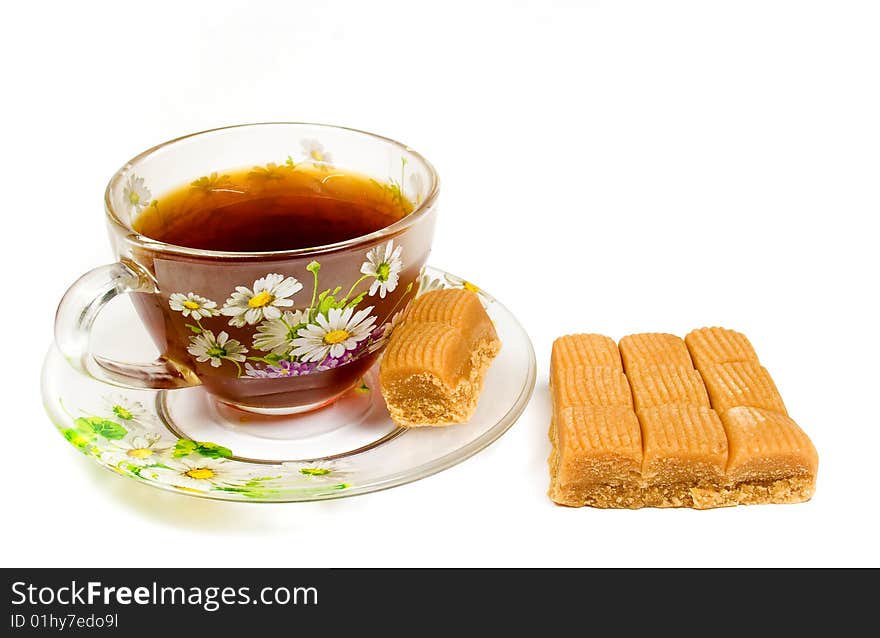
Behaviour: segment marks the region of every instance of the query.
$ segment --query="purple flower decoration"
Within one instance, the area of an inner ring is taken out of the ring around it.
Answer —
[[[275,378],[297,376],[301,376],[309,374],[314,370],[314,365],[308,363],[294,362],[287,360],[280,360],[273,366],[268,366],[265,371],[268,377]]]
[[[319,371],[329,370],[346,364],[353,360],[361,348],[357,348],[353,350],[347,351],[340,357],[327,357],[319,363],[316,369]]]

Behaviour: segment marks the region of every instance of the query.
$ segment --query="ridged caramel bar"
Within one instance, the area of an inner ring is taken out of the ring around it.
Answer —
[[[795,422],[785,415],[776,412],[750,407],[735,407],[723,413],[721,419],[724,425],[729,443],[729,457],[726,474],[736,483],[753,483],[769,486],[778,481],[792,481],[791,488],[805,499],[811,497],[814,487],[814,478],[818,468],[818,455],[811,441]]]
[[[602,367],[575,366],[561,371],[551,380],[554,403],[559,409],[567,407],[580,406],[619,407],[634,408],[630,386],[624,373],[616,368]]]
[[[700,372],[707,389],[713,407],[720,413],[737,406],[747,406],[766,409],[787,414],[785,405],[768,371],[755,361],[741,361],[700,367]]]
[[[642,333],[627,336],[621,339],[619,348],[625,370],[628,374],[632,370],[642,367],[651,367],[660,365],[693,368],[693,364],[685,343],[681,338],[674,335],[663,333]]]
[[[429,292],[416,299],[404,321],[393,332],[380,364],[380,386],[390,414],[395,423],[403,427],[440,426],[467,422],[472,416],[482,389],[484,375],[501,346],[492,322],[475,293],[461,289],[446,289]]]
[[[555,340],[552,347],[551,360],[551,372],[558,369],[569,369],[574,366],[601,367],[608,367],[623,371],[623,367],[619,350],[614,340],[607,336],[596,334],[574,334],[560,337]]]
[[[698,371],[690,367],[655,366],[632,370],[626,375],[632,390],[634,406],[637,411],[669,404],[681,404],[710,407],[710,401],[703,381]]]
[[[803,502],[813,495],[819,461],[814,446],[794,421],[790,419],[772,381],[743,334],[718,328],[694,330],[688,337],[699,368],[695,371],[683,357],[681,340],[671,335],[635,335],[621,340],[620,348],[635,407],[600,405],[615,402],[617,394],[609,390],[607,368],[588,365],[596,359],[594,350],[608,344],[595,334],[581,351],[565,346],[569,356],[559,357],[556,343],[551,364],[552,414],[551,418],[550,497],[560,505],[610,508],[671,507],[711,508],[742,504]],[[738,361],[715,362],[729,357],[742,357]],[[710,385],[709,390],[702,386],[702,378]]]
[[[574,506],[590,505],[596,507],[631,507],[638,506],[633,500],[638,485],[642,460],[642,447],[638,419],[630,407],[570,407],[555,411],[551,424],[550,435],[553,447],[549,461],[551,469],[550,497],[557,503]]]
[[[714,327],[692,330],[685,338],[685,342],[695,366],[700,368],[718,364],[742,361],[758,361],[757,355],[751,343],[744,334],[724,328]]]
[[[728,458],[728,443],[722,423],[716,412],[707,407],[678,404],[670,404],[643,410],[638,413],[641,430],[644,459],[642,469],[642,477],[650,484],[717,484],[724,475]]]

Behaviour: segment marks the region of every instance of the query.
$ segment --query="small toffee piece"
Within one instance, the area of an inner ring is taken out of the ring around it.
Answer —
[[[380,366],[380,386],[390,414],[395,423],[403,427],[442,426],[467,422],[474,413],[483,384],[484,375],[501,346],[492,322],[475,293],[462,289],[447,289],[428,292],[414,302],[402,324],[393,332]]]

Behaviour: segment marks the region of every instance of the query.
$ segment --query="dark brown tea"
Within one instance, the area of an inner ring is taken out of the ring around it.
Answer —
[[[402,194],[397,184],[382,183],[359,174],[339,171],[335,168],[306,165],[269,165],[261,167],[216,173],[203,177],[156,200],[133,221],[134,231],[161,242],[191,248],[235,252],[275,251],[327,245],[368,234],[394,223],[412,211],[413,206]]]

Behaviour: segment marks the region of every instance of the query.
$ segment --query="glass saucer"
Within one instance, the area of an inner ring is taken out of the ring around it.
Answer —
[[[401,429],[391,421],[378,386],[376,365],[365,375],[360,384],[330,406],[308,413],[289,416],[264,416],[240,411],[217,402],[200,387],[162,391],[120,388],[80,374],[70,366],[53,344],[42,370],[42,396],[47,413],[61,434],[88,458],[117,473],[158,488],[205,498],[252,502],[292,502],[331,499],[378,491],[424,478],[452,466],[481,451],[508,430],[525,408],[535,386],[535,356],[529,337],[511,313],[492,296],[461,278],[426,266],[421,290],[464,286],[478,293],[495,325],[503,347],[486,375],[485,386],[476,411],[469,423],[441,428]],[[93,350],[129,348],[135,340],[131,326],[140,325],[131,307],[120,306],[113,315],[107,307],[110,328],[94,331]]]

